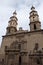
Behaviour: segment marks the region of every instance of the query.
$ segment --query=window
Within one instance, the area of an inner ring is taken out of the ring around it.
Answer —
[[[34,24],[34,30],[36,30],[36,24]]]

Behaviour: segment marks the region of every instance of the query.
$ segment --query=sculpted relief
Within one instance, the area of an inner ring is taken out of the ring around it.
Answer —
[[[22,49],[26,48],[27,41],[21,38],[18,38],[14,41],[13,42],[10,46],[10,48],[15,49],[24,50]]]

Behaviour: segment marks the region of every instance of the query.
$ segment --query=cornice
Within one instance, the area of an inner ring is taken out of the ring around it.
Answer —
[[[10,34],[2,36],[3,37],[14,36],[18,35],[18,36],[22,34],[31,34],[36,33],[43,32],[43,29],[39,30],[32,31],[28,31],[24,32],[26,31],[22,32],[15,32],[14,34]]]
[[[36,23],[42,23],[40,21],[36,21],[34,22],[30,22],[29,25],[33,23],[33,24]]]

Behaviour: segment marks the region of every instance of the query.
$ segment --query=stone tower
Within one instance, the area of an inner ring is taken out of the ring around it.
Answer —
[[[31,7],[30,18],[29,16],[30,20],[30,25],[29,23],[30,27],[30,31],[34,31],[42,29],[41,28],[41,24],[39,20],[39,16],[37,12],[38,11],[36,11],[34,6]]]
[[[14,11],[13,16],[10,17],[10,21],[8,22],[7,33],[5,34],[12,34],[17,31],[17,22],[18,20],[16,16],[17,14],[15,9],[15,13]]]
[[[10,43],[14,43],[13,42],[15,39],[14,40],[10,38],[13,38],[13,36],[11,36],[17,32],[17,22],[18,20],[16,16],[17,15],[16,10],[12,13],[14,14],[10,17],[10,19],[8,23],[8,25],[6,29],[6,33],[3,37],[2,44],[1,45],[3,54],[4,52],[5,46],[10,46],[12,44]],[[7,41],[8,41],[8,42],[7,43]],[[11,40],[12,40],[12,41],[11,41]]]

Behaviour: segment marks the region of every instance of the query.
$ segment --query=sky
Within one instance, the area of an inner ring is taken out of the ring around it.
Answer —
[[[16,10],[17,12],[18,24],[17,28],[18,30],[20,26],[21,27],[25,30],[29,30],[29,21],[30,23],[29,18],[29,13],[32,6],[33,4],[38,12],[41,23],[41,27],[43,30],[43,0],[0,0],[0,46],[2,41],[2,36],[6,34],[6,28],[8,25],[9,18],[11,17],[13,12]]]

